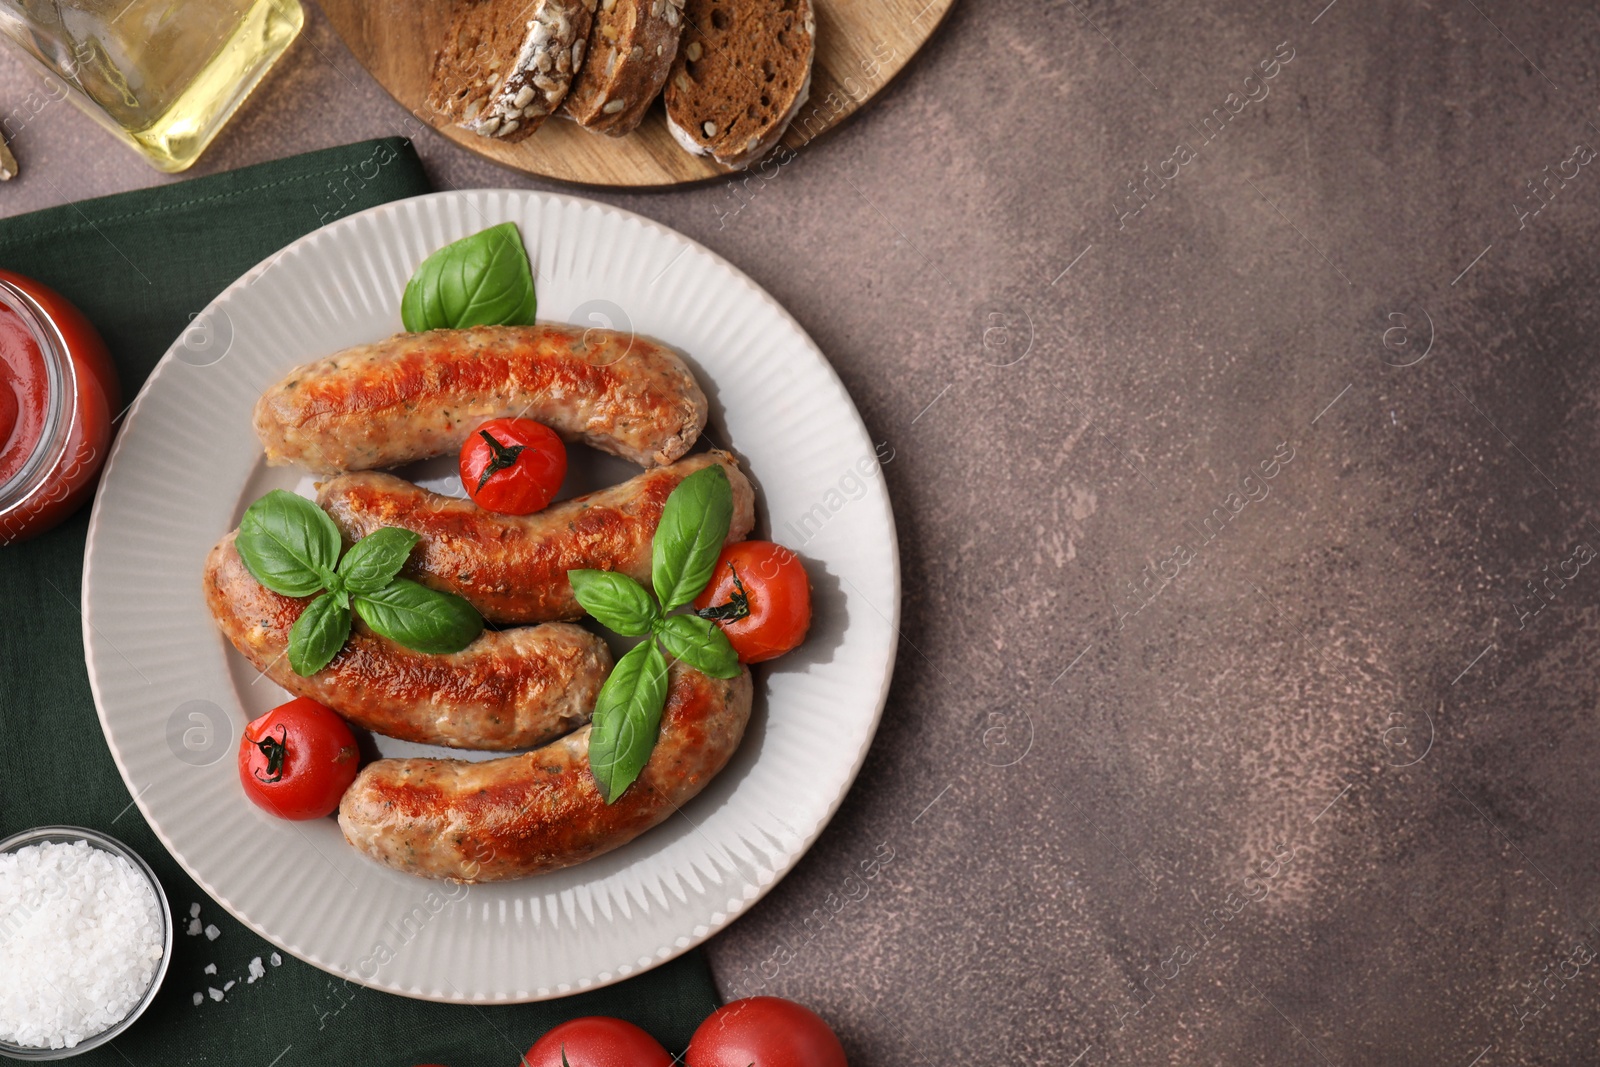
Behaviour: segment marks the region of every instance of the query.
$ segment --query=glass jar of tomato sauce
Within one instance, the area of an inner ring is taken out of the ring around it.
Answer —
[[[120,406],[120,386],[103,340],[83,314],[53,290],[20,275],[0,270],[0,547],[30,538],[58,524],[89,497],[109,447],[113,419]]]

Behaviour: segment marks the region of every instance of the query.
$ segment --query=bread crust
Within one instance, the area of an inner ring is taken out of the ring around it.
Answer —
[[[560,108],[584,62],[596,0],[455,0],[449,40],[436,57],[427,100],[429,107],[470,132],[514,143],[527,137]]]
[[[815,16],[812,0],[687,0],[685,11],[687,26],[664,93],[669,130],[681,147],[695,155],[709,155],[722,166],[735,170],[761,158],[780,138],[808,98],[815,52]]]
[[[725,158],[720,156],[712,156],[717,163],[734,170],[742,169],[759,160],[777,143],[809,98],[812,76],[808,70],[805,80],[788,111],[779,122],[773,124],[767,136],[747,149],[743,155]],[[681,148],[691,155],[704,156],[712,154],[712,150],[676,122],[669,110],[666,119],[669,132]]]
[[[590,34],[586,63],[575,78],[561,113],[587,129],[613,136],[623,136],[638,127],[667,79],[676,56],[683,25],[683,0],[599,0]]]

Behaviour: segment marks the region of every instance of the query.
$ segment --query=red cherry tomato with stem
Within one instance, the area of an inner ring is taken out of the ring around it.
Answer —
[[[593,1016],[570,1020],[551,1029],[530,1048],[522,1060],[522,1067],[672,1067],[673,1059],[655,1039],[636,1025],[616,1018]]]
[[[503,514],[526,515],[540,510],[552,502],[566,475],[567,459],[564,443],[551,429],[532,419],[502,418],[489,421],[478,427],[462,446],[459,462],[459,472],[468,495],[483,509]]]
[[[742,541],[723,548],[710,583],[694,603],[696,613],[719,623],[742,663],[751,664],[769,660],[795,648],[803,641],[811,621],[811,589],[805,567],[796,554],[781,545],[765,541]]]
[[[238,769],[247,796],[262,809],[281,818],[300,821],[330,815],[359,771],[360,760],[356,740],[348,725],[327,706],[303,696],[279,706],[247,725],[238,750]]]
[[[801,1004],[778,997],[760,996],[730,1002],[712,1013],[694,1033],[685,1057],[687,1067],[814,1067],[847,1067],[844,1050],[837,1036],[820,1016]]]

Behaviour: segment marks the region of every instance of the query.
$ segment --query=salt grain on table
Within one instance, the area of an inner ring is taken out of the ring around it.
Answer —
[[[208,940],[215,941],[220,935],[220,929],[213,924],[205,926],[204,933]]]
[[[222,991],[213,987],[208,987],[208,993],[212,1000],[220,1002],[224,999],[224,995]]]
[[[186,931],[188,936],[198,936],[202,931],[202,926],[199,918],[192,918],[189,923]]]
[[[210,963],[204,969],[204,973],[210,975],[215,975],[217,972],[217,965],[214,963]]]
[[[204,1001],[204,995],[197,992],[193,994],[193,1005],[198,1006]]]
[[[280,966],[282,962],[282,959],[278,952],[273,952],[270,956],[271,965],[275,967]]]
[[[31,845],[0,856],[0,909],[6,941],[7,966],[0,967],[0,1039],[29,1048],[69,1048],[123,1020],[150,988],[164,948],[161,907],[147,880],[130,861],[81,842]]]
[[[251,959],[248,966],[248,973],[247,984],[252,983],[265,975],[266,971],[259,956]]]

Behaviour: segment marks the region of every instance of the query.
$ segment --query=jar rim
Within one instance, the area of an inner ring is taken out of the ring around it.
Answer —
[[[16,314],[35,340],[46,372],[48,397],[45,423],[29,457],[15,475],[0,486],[0,520],[26,503],[47,484],[67,445],[72,422],[72,399],[77,393],[77,374],[66,339],[52,316],[34,296],[4,278],[0,278],[0,306]]]

